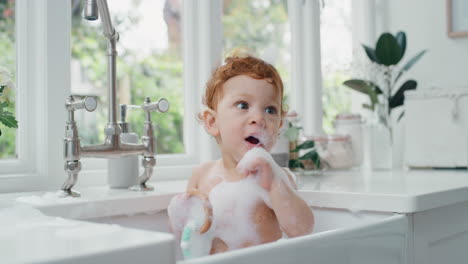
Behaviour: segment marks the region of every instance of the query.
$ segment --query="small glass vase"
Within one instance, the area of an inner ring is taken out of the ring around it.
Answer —
[[[370,128],[371,164],[372,170],[390,170],[394,168],[393,155],[394,155],[393,150],[394,146],[393,141],[394,141],[393,137],[392,120],[390,115],[388,101],[384,100],[385,102],[377,104],[372,122]]]

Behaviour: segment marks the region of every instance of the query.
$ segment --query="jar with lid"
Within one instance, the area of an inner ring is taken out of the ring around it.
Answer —
[[[337,115],[334,121],[335,134],[349,135],[350,137],[354,160],[353,161],[353,166],[360,166],[363,161],[364,148],[363,135],[363,123],[361,115],[357,114],[347,113],[342,113]]]
[[[351,143],[351,138],[349,135],[333,134],[319,137],[314,137],[313,140],[315,142],[317,151],[321,159],[321,161],[326,163],[330,169],[346,169],[350,168],[354,166],[354,154]]]

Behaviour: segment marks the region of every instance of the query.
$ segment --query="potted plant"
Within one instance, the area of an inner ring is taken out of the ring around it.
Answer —
[[[385,128],[385,132],[388,136],[390,150],[393,143],[392,118],[391,120],[392,110],[404,104],[404,92],[410,90],[416,89],[417,85],[416,81],[411,79],[402,82],[401,77],[417,62],[418,62],[428,50],[422,50],[417,53],[402,66],[398,66],[405,54],[407,45],[407,38],[405,32],[400,31],[394,35],[386,32],[380,35],[376,43],[375,47],[370,47],[363,44],[365,52],[371,63],[375,73],[374,80],[352,79],[345,81],[344,85],[354,90],[369,96],[369,103],[363,104],[363,107],[374,112],[377,125],[380,125]],[[399,121],[405,113],[403,111],[398,118]]]
[[[8,99],[2,99],[2,97],[4,93],[6,88],[11,87],[13,87],[13,84],[11,80],[11,76],[7,70],[1,67],[0,68],[0,123],[7,127],[12,128],[16,128],[18,127],[18,123],[14,116],[14,114],[6,110],[10,103]],[[0,137],[2,134],[2,132],[0,128]]]
[[[303,128],[298,125],[298,115],[294,112],[288,116],[288,127],[286,131],[286,136],[289,142],[289,167],[292,171],[303,170],[310,171],[319,170],[321,167],[321,161],[317,151],[315,147],[315,142],[312,140],[307,140],[298,145],[299,130]],[[307,151],[303,155],[299,155],[299,151],[303,150]]]

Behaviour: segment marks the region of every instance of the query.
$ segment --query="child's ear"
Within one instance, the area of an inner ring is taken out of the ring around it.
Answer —
[[[211,109],[205,109],[202,114],[205,128],[209,134],[215,137],[219,136],[219,129],[218,129],[216,120],[217,116],[215,111]]]

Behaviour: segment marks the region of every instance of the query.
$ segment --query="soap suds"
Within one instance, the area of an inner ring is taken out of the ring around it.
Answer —
[[[53,218],[45,215],[38,210],[29,205],[18,203],[14,203],[9,207],[0,209],[0,240],[6,239],[5,241],[15,238],[19,232],[27,232],[30,230],[50,230],[50,228],[64,227],[65,228],[75,228],[78,224],[74,222],[58,217]]]
[[[222,181],[213,188],[209,194],[209,198],[212,208],[213,216],[211,228],[206,233],[201,235],[197,232],[186,233],[186,231],[196,229],[204,222],[205,216],[202,200],[188,198],[188,194],[182,194],[174,197],[171,201],[168,208],[168,213],[173,231],[182,238],[181,248],[184,249],[191,249],[190,255],[194,256],[194,253],[198,254],[203,251],[207,254],[211,245],[212,239],[217,237],[223,241],[230,250],[241,248],[246,244],[260,244],[262,240],[257,232],[253,217],[255,208],[260,202],[264,202],[268,207],[272,208],[268,192],[258,184],[258,179],[257,175],[250,175],[242,180],[234,181]],[[239,172],[244,173],[257,169],[252,167],[257,158],[264,159],[271,167],[273,173],[272,177],[280,183],[280,191],[285,188],[284,184],[291,186],[288,176],[275,162],[270,154],[263,147],[254,147],[245,154],[238,164],[237,168]],[[267,143],[268,137],[263,134],[257,134],[262,144]],[[195,240],[200,242],[194,244]]]
[[[260,244],[260,238],[257,233],[255,224],[252,217],[254,208],[259,201],[266,201],[266,205],[270,204],[267,192],[256,183],[256,179],[252,177],[245,178],[245,179],[233,182],[222,182],[213,188],[210,193],[209,198],[213,208],[213,233],[214,237],[218,237],[225,242],[230,250],[240,248],[244,243],[249,242],[253,244]]]
[[[186,259],[208,255],[211,248],[212,240],[213,238],[211,232],[207,232],[203,234],[200,234],[200,227],[204,224],[206,215],[204,206],[211,206],[195,196],[189,196],[186,194],[181,194],[172,198],[168,207],[168,214],[171,224],[173,230],[181,239],[180,245],[183,253]]]
[[[28,196],[24,196],[16,198],[16,201],[34,205],[43,205],[56,204],[73,203],[87,201],[83,198],[77,199],[69,196],[67,197],[66,193],[62,191],[58,191],[56,192],[47,192],[40,196],[36,195]]]
[[[270,153],[269,153],[263,148],[259,147],[255,147],[245,153],[243,158],[238,162],[237,169],[242,173],[246,173],[249,169],[251,170],[252,165],[258,157],[259,158],[264,159],[271,167],[273,173],[273,177],[281,183],[285,183],[292,188],[291,183],[288,178],[285,172],[273,159]]]

